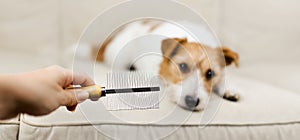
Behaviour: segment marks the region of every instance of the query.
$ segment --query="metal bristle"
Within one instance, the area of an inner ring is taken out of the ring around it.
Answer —
[[[156,76],[150,73],[134,72],[118,72],[114,73],[108,73],[107,76],[107,83],[106,88],[109,89],[114,89],[119,88],[117,89],[124,88],[128,88],[147,87],[159,86]]]
[[[135,92],[123,94],[122,93],[114,94],[106,94],[107,98],[106,107],[109,110],[121,110],[142,109],[154,109],[159,108],[159,91],[150,91],[146,92]],[[107,84],[106,89],[114,89],[131,88],[148,87],[152,87],[159,86],[159,81],[158,77],[150,73],[138,72],[119,72],[115,73],[108,73],[107,76]]]

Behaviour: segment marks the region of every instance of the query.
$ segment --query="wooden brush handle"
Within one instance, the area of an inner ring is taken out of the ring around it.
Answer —
[[[103,96],[102,93],[102,88],[100,86],[94,85],[93,86],[83,87],[80,89],[87,91],[89,94],[89,99],[97,99]]]
[[[89,94],[89,99],[94,100],[92,99],[97,99],[103,96],[104,96],[106,95],[102,93],[102,87],[97,85],[92,85],[94,86],[80,87],[74,87],[70,86],[72,87],[68,87],[65,89],[79,89],[87,91]]]

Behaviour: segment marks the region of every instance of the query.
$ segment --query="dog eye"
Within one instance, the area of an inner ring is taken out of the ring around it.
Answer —
[[[181,72],[185,73],[189,72],[189,69],[187,64],[185,63],[181,63],[180,65],[179,63],[179,67],[181,71]]]
[[[212,79],[215,75],[214,70],[213,72],[210,68],[208,71],[207,69],[206,76],[207,81],[208,80]]]

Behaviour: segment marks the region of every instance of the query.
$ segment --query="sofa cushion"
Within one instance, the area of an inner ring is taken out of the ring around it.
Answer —
[[[16,139],[18,138],[19,126],[20,122],[19,124],[19,118],[20,116],[19,115],[11,119],[5,120],[0,120],[0,139],[3,140],[9,140],[7,139],[11,140]]]
[[[193,138],[214,139],[253,139],[251,138],[262,139],[266,138],[275,139],[296,139],[300,134],[295,132],[300,131],[300,112],[299,108],[300,102],[300,95],[259,81],[236,75],[227,75],[227,83],[228,87],[241,94],[241,100],[237,103],[226,101],[219,98],[213,95],[205,111],[197,112],[192,112],[185,110],[170,102],[167,96],[161,96],[160,109],[156,110],[142,110],[106,111],[104,104],[105,97],[96,102],[87,101],[79,105],[75,112],[67,112],[64,107],[60,108],[48,116],[36,117],[26,115],[22,115],[21,119],[20,138],[29,139],[38,137],[51,139],[56,138],[61,135],[70,138],[78,139],[83,138],[108,138],[106,137],[135,139],[141,137],[146,139],[166,137],[172,139],[176,137],[181,138],[185,136]],[[105,78],[104,73],[108,69],[100,65],[96,65],[95,70],[95,78],[99,84],[103,84]]]
[[[242,63],[240,68],[233,70],[231,68],[231,72],[234,72],[239,74],[245,76],[265,82],[274,86],[282,88],[293,91],[300,94],[300,88],[298,83],[300,78],[300,63],[298,62],[287,62],[283,63],[273,62],[268,62],[258,61],[255,63],[247,63],[249,64]]]

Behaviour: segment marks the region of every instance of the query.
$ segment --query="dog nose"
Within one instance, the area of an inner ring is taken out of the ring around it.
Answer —
[[[196,107],[199,103],[200,102],[199,98],[194,97],[190,96],[186,96],[185,99],[186,105],[190,108]]]

